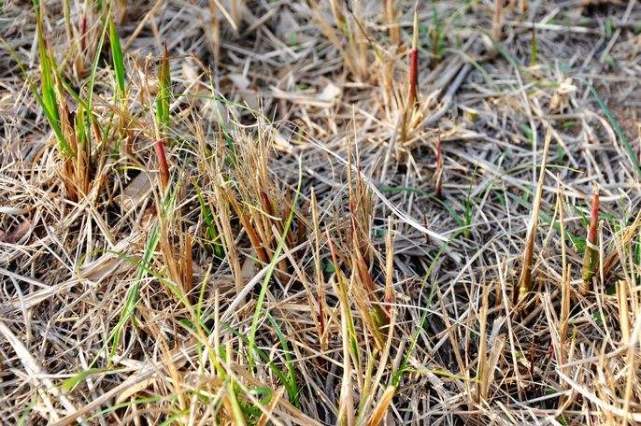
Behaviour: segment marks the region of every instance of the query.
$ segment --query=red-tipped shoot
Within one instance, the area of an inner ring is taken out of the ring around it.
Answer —
[[[410,111],[414,106],[417,99],[418,77],[418,18],[415,12],[414,19],[414,31],[411,50],[410,48],[408,59],[409,59],[408,78],[408,100],[407,107]]]
[[[596,272],[598,264],[599,251],[597,246],[598,228],[599,220],[600,200],[598,190],[596,186],[593,192],[590,213],[590,219],[585,248],[582,271],[582,280],[581,293],[585,295],[588,291],[593,278]]]
[[[87,26],[87,15],[85,11],[81,19],[80,39],[82,52],[85,53],[87,50],[88,24]]]
[[[409,84],[408,99],[408,108],[412,108],[416,101],[417,88],[418,66],[418,50],[414,48],[409,51],[409,63],[408,80]]]

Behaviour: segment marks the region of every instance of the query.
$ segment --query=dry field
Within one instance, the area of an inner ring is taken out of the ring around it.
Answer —
[[[265,425],[494,424],[641,425],[641,4],[635,0],[513,0],[417,1],[377,0],[0,0],[0,424]]]

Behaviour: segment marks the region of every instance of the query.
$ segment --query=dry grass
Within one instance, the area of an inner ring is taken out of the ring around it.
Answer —
[[[640,135],[641,7],[637,1],[447,1],[425,2],[385,1],[196,0],[121,1],[41,0],[38,5],[12,0],[0,2],[0,416],[8,424],[501,424],[641,424],[641,184]]]

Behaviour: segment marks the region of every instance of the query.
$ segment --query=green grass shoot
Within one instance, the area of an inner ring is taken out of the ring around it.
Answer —
[[[37,13],[37,35],[38,53],[40,65],[41,91],[37,98],[50,125],[55,134],[60,152],[67,156],[71,156],[73,152],[63,133],[59,112],[56,90],[57,72],[54,59],[51,53],[48,49],[44,33],[44,27],[41,16]]]
[[[156,101],[156,123],[158,130],[158,138],[164,136],[170,125],[170,110],[171,88],[171,83],[169,62],[169,58],[166,46],[165,46],[158,73],[159,86],[158,95]]]
[[[116,92],[119,100],[125,100],[126,81],[126,77],[124,59],[120,40],[113,18],[109,18],[109,40],[111,49],[114,72],[117,91]]]

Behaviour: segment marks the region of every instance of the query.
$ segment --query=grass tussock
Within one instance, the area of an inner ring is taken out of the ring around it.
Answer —
[[[633,2],[581,2],[564,8],[550,2],[386,1],[108,1],[48,0],[33,3],[0,2],[0,405],[0,417],[10,424],[210,424],[265,425],[517,424],[600,425],[640,423],[641,202],[637,81],[640,8]]]

